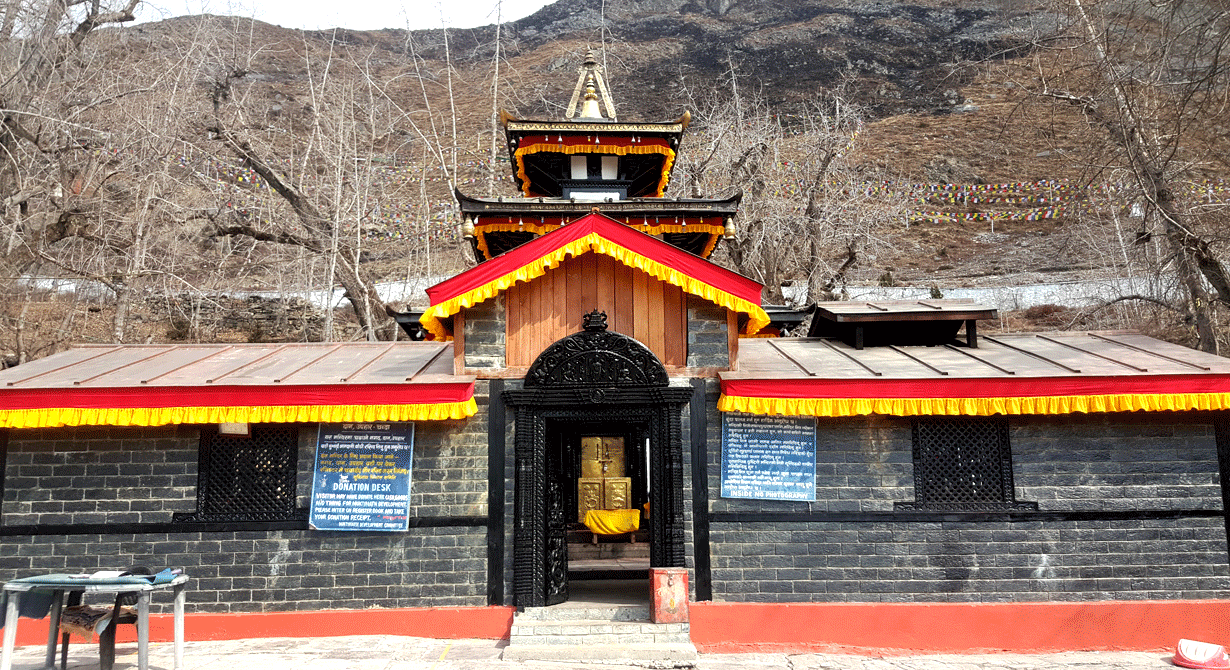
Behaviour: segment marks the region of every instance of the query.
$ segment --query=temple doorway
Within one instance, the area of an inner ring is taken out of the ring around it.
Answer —
[[[552,461],[559,480],[566,517],[566,536],[569,582],[607,580],[647,580],[650,561],[650,538],[648,522],[650,516],[648,428],[641,422],[586,422],[577,424],[561,424],[554,432],[556,449]]]
[[[520,607],[539,607],[568,600],[570,571],[570,546],[598,540],[599,554],[580,558],[581,547],[572,550],[576,564],[595,568],[592,574],[574,577],[626,577],[615,556],[624,551],[609,547],[604,557],[602,544],[648,545],[648,567],[684,567],[684,512],[682,410],[693,394],[692,386],[670,386],[664,366],[649,349],[632,338],[605,330],[605,315],[590,315],[584,331],[561,339],[546,349],[529,369],[522,389],[504,391],[501,398],[515,411],[513,581],[515,604]],[[587,511],[600,508],[610,513],[597,523],[616,524],[596,533],[584,523]],[[638,529],[629,533],[606,533],[636,516]]]

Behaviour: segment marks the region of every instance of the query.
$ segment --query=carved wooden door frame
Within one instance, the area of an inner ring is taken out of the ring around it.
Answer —
[[[502,402],[515,408],[514,477],[514,599],[517,607],[535,607],[547,605],[548,578],[547,551],[547,490],[554,473],[548,471],[547,436],[548,426],[617,421],[639,423],[646,428],[650,447],[650,560],[653,567],[685,567],[684,532],[682,410],[692,397],[693,387],[671,387],[664,366],[646,346],[630,337],[606,330],[605,315],[595,311],[586,316],[585,330],[557,341],[542,353],[528,371],[523,389],[503,391]]]

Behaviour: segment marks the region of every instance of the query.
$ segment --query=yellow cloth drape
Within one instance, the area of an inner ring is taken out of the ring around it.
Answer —
[[[467,418],[477,414],[476,400],[472,398],[462,402],[396,405],[332,405],[176,407],[154,408],[48,408],[0,410],[0,428],[32,428],[78,426],[157,426],[177,424],[244,423],[291,423],[449,420]]]
[[[1106,412],[1220,410],[1230,409],[1230,393],[1177,393],[1173,394],[1146,394],[968,398],[781,398],[721,396],[718,405],[719,411],[774,415],[840,417],[865,415],[916,416],[936,415],[959,416],[1021,415],[1060,415],[1076,413],[1102,413]]]
[[[724,226],[705,224],[695,224],[688,226],[677,224],[651,224],[647,226],[633,223],[626,223],[629,227],[650,235],[659,235],[665,233],[709,233],[711,237],[701,255],[706,259],[712,252],[725,230]],[[489,232],[528,232],[538,235],[549,233],[559,228],[558,224],[543,224],[528,221],[523,223],[482,223],[477,226],[476,239],[478,248],[484,256],[490,258],[491,253],[484,235]]]
[[[684,291],[736,312],[749,315],[743,334],[755,334],[771,322],[761,306],[693,278],[681,272],[608,240],[596,233],[591,233],[549,252],[538,259],[481,286],[429,307],[420,318],[421,325],[438,341],[450,335],[441,322],[463,309],[481,303],[518,282],[527,282],[545,274],[548,269],[559,265],[569,256],[575,257],[590,251],[612,257],[630,267],[641,270]]]
[[[636,509],[616,509],[614,510],[588,510],[585,516],[584,523],[593,533],[601,535],[612,535],[633,532],[639,529],[640,511]]]

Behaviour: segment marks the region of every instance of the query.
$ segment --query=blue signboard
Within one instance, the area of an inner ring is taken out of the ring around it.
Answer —
[[[814,417],[794,417],[723,413],[721,496],[727,498],[808,501],[816,500],[816,430]]]
[[[343,423],[319,425],[310,514],[310,527],[319,530],[384,531],[407,531],[408,523],[414,429],[414,423]]]

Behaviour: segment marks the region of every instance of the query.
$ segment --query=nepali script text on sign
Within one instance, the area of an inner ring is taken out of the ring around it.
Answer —
[[[407,531],[408,523],[414,429],[414,423],[341,423],[319,425],[309,525],[315,530]]]
[[[727,498],[815,501],[816,433],[814,417],[791,417],[744,414],[723,414],[721,496]]]

